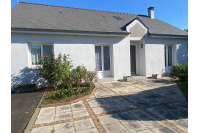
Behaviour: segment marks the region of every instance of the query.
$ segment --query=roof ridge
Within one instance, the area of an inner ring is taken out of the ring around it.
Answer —
[[[90,9],[78,8],[72,7],[60,6],[54,5],[42,4],[34,3],[24,2],[20,2],[19,0],[19,3],[31,4],[38,5],[48,6],[57,7],[67,8],[76,9],[85,10],[96,11],[101,12],[114,13],[123,14],[136,15],[141,15],[139,14],[125,13],[117,12],[108,11],[98,10]],[[144,16],[146,16],[145,14]]]

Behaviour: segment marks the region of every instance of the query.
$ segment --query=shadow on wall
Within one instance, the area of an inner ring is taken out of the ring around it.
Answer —
[[[36,69],[33,69],[26,67],[22,69],[20,69],[18,74],[12,74],[11,77],[11,91],[14,91],[14,86],[19,85],[28,84],[32,84],[36,83],[39,88],[44,87],[46,85],[46,81],[43,79],[39,77],[38,72]]]

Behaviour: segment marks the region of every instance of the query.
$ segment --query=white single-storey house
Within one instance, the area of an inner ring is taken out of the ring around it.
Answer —
[[[82,64],[86,66],[88,70],[93,71],[97,68],[99,79],[104,78],[111,77],[115,80],[121,79],[125,76],[140,75],[148,77],[154,74],[160,74],[164,75],[168,73],[172,65],[188,62],[188,33],[180,29],[158,19],[154,17],[154,7],[148,7],[148,15],[140,15],[112,12],[66,7],[38,4],[19,2],[11,11],[11,84],[11,91],[15,85],[24,84],[36,83],[40,86],[44,86],[44,81],[40,78],[38,76],[35,62],[39,60],[38,54],[51,53],[52,48],[56,57],[59,53],[66,54],[70,54],[73,61],[74,67]]]

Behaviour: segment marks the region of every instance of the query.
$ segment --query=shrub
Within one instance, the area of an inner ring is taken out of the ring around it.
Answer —
[[[88,87],[84,87],[80,89],[75,87],[75,88],[64,89],[58,90],[54,93],[52,93],[50,97],[54,100],[63,98],[64,97],[71,97],[73,95],[77,95],[81,93],[85,93],[89,91],[91,89]]]
[[[94,82],[97,82],[98,77],[97,76],[97,70],[93,71],[88,71],[87,76],[87,80],[90,84]]]
[[[97,82],[97,73],[96,69],[95,71],[87,71],[86,67],[82,65],[80,66],[78,66],[74,71],[73,77],[74,81],[76,87],[80,87],[83,83],[91,85],[94,83],[92,82]]]
[[[87,80],[86,82],[87,78],[87,71],[86,67],[82,65],[83,66],[78,66],[74,71],[73,77],[75,85],[75,86],[80,87],[81,83],[85,82],[86,84]]]
[[[67,56],[65,55],[62,57],[61,53],[60,55],[59,53],[58,58],[55,58],[54,55],[50,56],[44,55],[43,60],[41,57],[41,67],[39,67],[39,75],[43,77],[49,84],[50,86],[55,88],[56,90],[58,85],[70,80],[71,68],[73,67],[72,62],[68,54]]]
[[[188,79],[188,64],[184,63],[180,65],[179,64],[174,66],[172,66],[171,71],[169,75],[169,76],[173,78],[177,78],[178,77],[180,81],[187,81]]]

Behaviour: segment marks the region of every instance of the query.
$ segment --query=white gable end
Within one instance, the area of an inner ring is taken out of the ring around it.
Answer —
[[[139,19],[135,19],[133,22],[126,27],[126,30],[132,34],[128,35],[131,37],[142,38],[147,36],[148,28],[142,23],[141,22]]]

